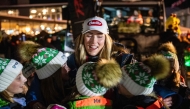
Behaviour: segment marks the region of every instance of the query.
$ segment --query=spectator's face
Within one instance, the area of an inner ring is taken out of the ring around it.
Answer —
[[[52,39],[51,41],[51,38],[47,38],[47,42],[50,43],[51,43]]]
[[[84,45],[86,50],[89,55],[94,56],[98,55],[100,51],[101,51],[104,46],[105,42],[105,36],[106,38],[105,34],[102,33],[96,30],[92,30],[88,32],[87,32],[84,37]]]
[[[27,80],[26,79],[23,75],[21,71],[20,73],[15,79],[8,87],[7,90],[9,93],[14,95],[15,94],[22,93],[24,90],[24,85]]]

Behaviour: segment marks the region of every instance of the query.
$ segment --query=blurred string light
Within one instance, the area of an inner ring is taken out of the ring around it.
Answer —
[[[34,9],[30,11],[32,12],[30,13],[36,13],[38,11]]]
[[[52,10],[51,8],[51,12],[55,12],[55,11],[54,7]]]
[[[31,15],[28,17],[31,19],[34,17]]]
[[[185,56],[184,57],[185,63],[184,63],[186,67],[190,67],[190,47],[188,47],[187,50],[184,51]]]
[[[66,5],[62,5],[62,8],[66,8],[67,6]]]
[[[38,35],[40,33],[37,29],[35,32],[35,35]]]
[[[43,16],[43,19],[47,19],[47,17],[45,16]]]
[[[30,32],[31,28],[30,30],[30,27],[26,27],[25,30],[27,33]]]
[[[48,11],[47,9],[43,9],[42,12],[44,16]]]
[[[14,33],[14,30],[6,30],[6,32],[5,30],[6,34],[10,35]]]
[[[45,28],[45,26],[44,25],[40,25],[40,27],[43,31]]]
[[[11,10],[10,11],[9,9],[8,14],[13,14],[15,12]]]

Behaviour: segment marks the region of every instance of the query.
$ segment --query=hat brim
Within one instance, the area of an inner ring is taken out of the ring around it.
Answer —
[[[104,34],[110,34],[108,33],[102,32],[101,30],[97,30],[97,28],[95,29],[96,28],[92,28],[87,30],[81,33],[84,34],[90,31],[95,30],[100,32]]]

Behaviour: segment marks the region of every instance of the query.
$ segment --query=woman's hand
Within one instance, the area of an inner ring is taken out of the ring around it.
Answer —
[[[173,103],[172,101],[172,97],[171,96],[164,99],[163,100],[164,104],[168,107],[171,107]]]

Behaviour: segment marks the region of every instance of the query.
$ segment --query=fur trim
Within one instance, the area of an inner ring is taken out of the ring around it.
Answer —
[[[120,83],[122,76],[122,72],[120,67],[118,63],[113,59],[109,60],[103,59],[99,61],[98,60],[95,70],[97,77],[100,83],[101,84],[105,87],[107,88],[111,88],[116,86]]]
[[[163,51],[161,50],[165,51],[169,51],[173,53],[177,54],[176,48],[175,47],[172,42],[166,42],[168,43],[163,43],[158,49],[159,51]]]
[[[27,62],[31,60],[32,56],[36,53],[37,53],[37,49],[41,47],[42,46],[32,41],[24,41],[26,42],[22,42],[18,47],[18,53],[20,58],[22,62]]]
[[[143,63],[148,66],[149,66],[151,70],[151,74],[158,80],[159,79],[165,78],[169,73],[170,69],[170,64],[168,60],[162,55],[154,55],[146,59]]]

